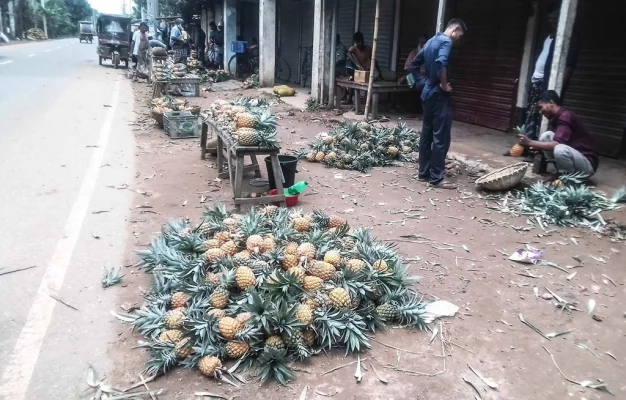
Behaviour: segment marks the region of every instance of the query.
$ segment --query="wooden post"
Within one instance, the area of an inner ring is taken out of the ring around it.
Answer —
[[[374,34],[372,50],[372,56],[370,68],[370,73],[367,96],[366,104],[364,112],[364,120],[367,121],[371,103],[373,87],[375,67],[376,65],[376,57],[378,37],[379,24],[380,6],[380,0],[377,0],[376,3],[375,22],[374,29]],[[358,94],[355,101],[359,101]]]
[[[332,109],[336,106],[335,103],[335,93],[336,89],[335,86],[336,64],[336,51],[337,19],[339,7],[339,0],[333,0],[332,16],[331,29],[331,46],[329,68],[329,89],[328,108]]]

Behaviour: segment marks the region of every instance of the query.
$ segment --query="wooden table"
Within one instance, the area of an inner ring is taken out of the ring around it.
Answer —
[[[242,205],[255,205],[277,203],[286,207],[286,198],[283,185],[284,179],[278,157],[280,149],[246,146],[239,146],[228,132],[224,132],[215,125],[213,121],[207,119],[202,123],[201,146],[201,158],[205,159],[207,154],[206,145],[209,130],[217,136],[217,152],[218,178],[228,178],[231,184],[235,206],[239,208]],[[253,198],[242,198],[243,188],[243,177],[245,173],[254,172],[255,179],[262,177],[257,157],[263,155],[270,155],[272,169],[278,194]],[[250,157],[250,164],[245,164],[245,157]],[[224,170],[225,161],[228,165],[228,171]]]
[[[379,93],[388,93],[411,92],[415,90],[406,84],[400,84],[394,81],[376,81],[373,83],[372,94],[372,119],[377,119],[378,115],[378,109]],[[337,78],[335,84],[348,89],[362,90],[366,92],[368,91],[368,83],[358,83],[348,79],[349,78]],[[358,115],[360,112],[360,99],[357,92],[355,98],[355,110]],[[336,93],[335,104],[339,104],[340,101],[338,91]]]

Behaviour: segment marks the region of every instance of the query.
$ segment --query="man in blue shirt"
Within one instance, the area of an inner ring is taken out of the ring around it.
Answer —
[[[174,57],[176,62],[178,62],[182,59],[183,55],[183,46],[184,42],[182,32],[183,31],[182,26],[183,20],[179,17],[175,22],[175,26],[171,29],[170,38],[170,46],[174,53]]]
[[[431,186],[448,189],[457,188],[454,184],[444,181],[445,169],[445,159],[451,143],[451,130],[452,116],[450,102],[450,94],[452,87],[449,80],[448,67],[448,62],[452,44],[463,36],[467,29],[465,23],[459,19],[452,19],[448,24],[445,31],[437,34],[427,42],[423,49],[412,61],[409,70],[417,82],[425,77],[425,85],[421,96],[423,107],[423,124],[419,149],[419,181],[428,181]],[[425,72],[422,77],[422,66]]]

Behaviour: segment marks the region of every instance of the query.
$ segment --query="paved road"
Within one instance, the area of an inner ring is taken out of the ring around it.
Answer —
[[[103,373],[110,368],[107,358],[107,347],[121,328],[108,314],[115,306],[115,288],[103,290],[100,284],[103,267],[121,266],[125,250],[126,219],[131,203],[131,191],[107,188],[132,183],[134,175],[134,142],[128,123],[132,120],[132,91],[123,71],[98,65],[94,44],[79,44],[76,39],[0,47],[0,274],[14,269],[35,266],[28,270],[0,276],[0,399],[65,400],[79,398],[85,387],[85,374],[89,363]],[[77,311],[57,301],[54,297],[76,307]]]

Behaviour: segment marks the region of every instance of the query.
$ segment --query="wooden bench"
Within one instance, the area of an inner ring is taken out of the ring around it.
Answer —
[[[388,93],[411,92],[415,90],[406,84],[401,84],[394,81],[376,81],[373,83],[372,94],[372,112],[371,110],[372,119],[378,119],[378,109],[379,93]],[[348,79],[349,78],[337,78],[334,85],[343,87],[347,89],[353,89],[365,91],[367,94],[369,83],[358,83]],[[358,115],[361,112],[360,107],[360,99],[358,94],[354,97],[355,105],[355,110]],[[340,101],[338,91],[336,91],[335,104],[339,104]]]
[[[231,184],[235,206],[238,208],[242,205],[255,205],[277,203],[286,207],[286,198],[283,185],[284,179],[278,156],[281,149],[245,146],[239,146],[228,132],[221,131],[211,120],[205,120],[202,125],[201,144],[202,153],[200,158],[205,159],[207,154],[206,145],[209,130],[217,136],[217,152],[218,178],[228,178]],[[243,178],[245,173],[254,172],[255,179],[262,176],[257,156],[269,155],[275,182],[275,186],[278,194],[253,198],[243,198]],[[246,156],[250,158],[250,164],[245,163]],[[228,166],[228,171],[223,170],[225,162]]]

